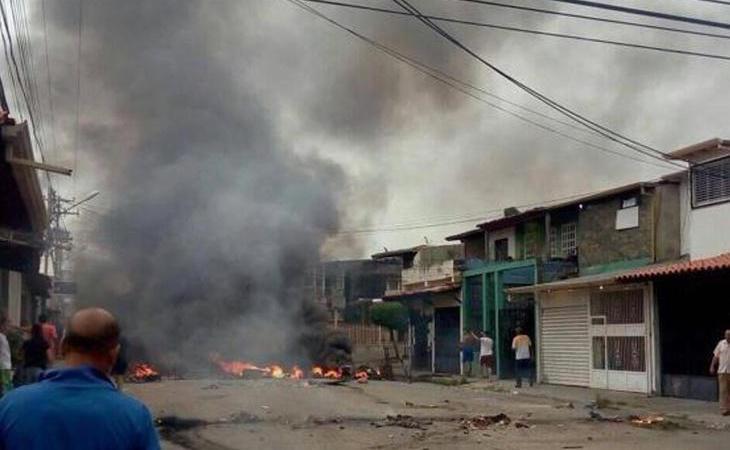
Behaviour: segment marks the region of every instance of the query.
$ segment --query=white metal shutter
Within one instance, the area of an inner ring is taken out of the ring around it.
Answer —
[[[540,329],[541,335],[540,348],[541,354],[542,376],[544,383],[584,386],[588,386],[590,382],[590,346],[588,324],[588,313],[587,304],[542,308]]]

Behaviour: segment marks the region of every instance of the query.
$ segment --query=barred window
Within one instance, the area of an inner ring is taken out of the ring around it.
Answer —
[[[564,256],[575,256],[577,249],[577,227],[575,221],[570,223],[562,224],[561,227],[561,251]]]
[[[704,206],[727,201],[730,201],[730,157],[726,157],[715,161],[694,166],[691,170],[692,180],[693,206]]]
[[[556,226],[550,228],[550,256],[556,258],[564,258],[577,255],[577,225],[574,221]]]

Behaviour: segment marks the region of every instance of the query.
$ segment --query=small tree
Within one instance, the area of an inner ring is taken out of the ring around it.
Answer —
[[[395,336],[395,331],[404,332],[408,329],[409,319],[408,309],[400,303],[394,302],[377,303],[372,306],[370,311],[372,323],[388,329],[391,343],[394,349],[396,358],[400,361],[406,376],[408,376],[408,369],[399,351]]]

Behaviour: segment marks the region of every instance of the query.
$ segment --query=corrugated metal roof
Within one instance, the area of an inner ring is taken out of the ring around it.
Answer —
[[[716,256],[707,258],[649,266],[634,270],[616,277],[617,281],[629,281],[642,280],[665,276],[679,275],[690,273],[705,272],[721,270],[730,270],[730,253],[725,253]]]

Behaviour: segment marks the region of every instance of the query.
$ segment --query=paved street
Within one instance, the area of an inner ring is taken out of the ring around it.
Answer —
[[[260,380],[199,380],[167,381],[129,386],[128,391],[146,402],[156,416],[172,426],[161,429],[167,450],[190,449],[210,450],[259,449],[359,449],[363,448],[452,449],[488,448],[493,449],[692,449],[727,449],[730,438],[730,420],[715,414],[716,404],[660,398],[654,399],[628,394],[603,393],[593,419],[588,417],[592,409],[585,407],[597,394],[585,389],[538,387],[514,394],[507,384],[475,383],[462,386],[447,386],[431,383],[371,382],[367,384],[326,385],[301,381],[264,379]],[[646,416],[650,414],[661,414],[665,422],[647,427],[640,427],[625,419],[631,415]],[[476,416],[490,416],[505,413],[501,423],[474,422]],[[388,418],[399,414],[410,417]]]

